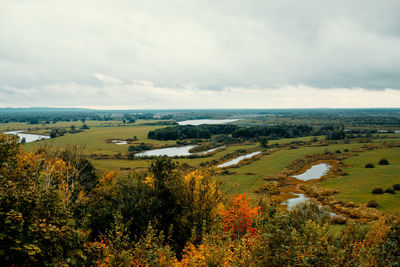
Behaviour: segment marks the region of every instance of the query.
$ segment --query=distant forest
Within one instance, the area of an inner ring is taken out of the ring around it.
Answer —
[[[307,125],[285,125],[265,126],[243,127],[227,124],[229,125],[203,125],[195,126],[189,125],[168,127],[154,130],[148,133],[148,139],[165,140],[201,139],[209,139],[214,135],[231,135],[232,138],[251,139],[257,139],[260,137],[267,137],[272,140],[282,138],[291,138],[309,136],[315,136],[326,135],[329,140],[337,140],[356,137],[359,134],[368,134],[371,132],[367,130],[359,130],[345,131],[342,127],[326,126],[317,128]]]

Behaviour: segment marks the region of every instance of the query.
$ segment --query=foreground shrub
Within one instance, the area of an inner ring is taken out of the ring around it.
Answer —
[[[75,187],[70,177],[77,177],[75,169],[60,158],[47,158],[45,154],[24,153],[15,137],[8,137],[0,134],[0,261],[2,266],[26,266],[65,265],[69,263],[78,266],[83,257],[81,249],[88,233],[82,229],[78,229],[77,224],[73,216]]]
[[[298,231],[302,231],[308,220],[310,220],[320,225],[326,224],[330,218],[330,211],[327,209],[319,205],[318,203],[312,201],[310,202],[306,202],[298,204],[290,213],[290,217],[292,222],[293,227],[297,229]]]
[[[379,161],[379,165],[389,165],[389,161],[386,159],[382,159]]]
[[[261,206],[251,207],[250,200],[245,193],[241,195],[236,195],[233,200],[231,206],[222,211],[223,228],[225,232],[230,232],[234,238],[239,238],[243,236],[248,233],[252,235],[258,234],[256,227],[258,223],[259,218],[261,214]]]
[[[372,200],[371,200],[367,203],[367,207],[375,208],[379,206],[380,205],[376,202],[378,201]]]
[[[374,168],[374,165],[371,163],[367,163],[365,166],[365,168]]]
[[[394,194],[395,194],[395,190],[394,192],[393,188],[389,188],[385,190],[385,193]]]
[[[114,214],[117,210],[121,213],[124,223],[128,229],[128,234],[132,241],[137,241],[137,237],[144,234],[150,222],[156,231],[163,231],[166,235],[170,235],[175,242],[171,245],[179,252],[192,236],[200,241],[204,231],[208,231],[222,208],[221,206],[224,200],[224,195],[221,189],[223,185],[221,179],[205,171],[195,171],[186,174],[176,169],[173,161],[165,156],[154,160],[150,165],[147,177],[137,175],[133,177],[119,176],[111,172],[100,180],[98,185],[89,196],[87,224],[95,237],[110,230],[115,221]]]
[[[393,189],[398,191],[399,189],[400,191],[400,184],[394,184],[393,187]]]
[[[372,190],[372,194],[383,194],[384,192],[385,191],[381,188],[375,188]]]
[[[332,216],[330,220],[330,223],[333,224],[343,225],[346,224],[347,221],[346,218],[345,218],[341,216]]]

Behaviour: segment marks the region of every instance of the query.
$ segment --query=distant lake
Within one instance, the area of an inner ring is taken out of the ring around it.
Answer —
[[[194,153],[189,152],[192,148],[197,147],[194,145],[187,145],[189,146],[175,147],[170,147],[166,148],[149,150],[145,151],[135,154],[135,155],[139,157],[146,156],[165,156],[163,155],[170,157],[185,156],[196,155],[204,155],[211,152],[215,151],[218,149],[224,148],[224,146],[210,149],[205,151]]]
[[[234,159],[219,165],[216,167],[221,168],[226,167],[238,164],[241,160],[251,158],[254,156],[259,154],[263,152],[259,151],[257,152],[255,152],[241,156],[238,157]]]
[[[194,125],[194,126],[206,124],[224,124],[237,121],[240,119],[200,119],[198,120],[189,120],[178,122],[179,125]]]
[[[293,177],[300,180],[305,181],[316,179],[319,179],[327,173],[331,167],[332,166],[326,163],[322,163],[320,164],[314,165],[303,173],[298,175],[294,175]]]
[[[27,143],[37,141],[44,139],[48,139],[51,137],[49,136],[33,134],[29,134],[23,133],[22,134],[23,130],[17,130],[19,131],[14,131],[4,132],[4,134],[10,134],[19,136],[20,140],[21,141],[24,137]]]

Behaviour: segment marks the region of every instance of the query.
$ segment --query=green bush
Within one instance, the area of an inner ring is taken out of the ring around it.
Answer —
[[[400,184],[394,184],[393,187],[393,189],[399,191],[400,189]]]
[[[389,165],[389,161],[386,159],[382,159],[379,161],[379,165]]]
[[[372,200],[371,200],[367,203],[367,207],[375,208],[379,206],[380,205],[376,202],[378,201]]]
[[[389,188],[385,190],[385,193],[394,194],[395,194],[395,190],[394,192],[393,188]]]
[[[385,191],[381,188],[375,188],[372,190],[372,194],[383,194],[384,192]]]
[[[374,165],[371,163],[367,163],[365,166],[365,168],[374,168]]]
[[[332,216],[330,220],[330,223],[333,224],[343,225],[346,224],[347,221],[346,218],[345,218],[341,216],[335,216],[337,215],[333,216]]]

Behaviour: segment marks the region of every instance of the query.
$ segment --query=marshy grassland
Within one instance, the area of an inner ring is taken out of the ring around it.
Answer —
[[[225,183],[225,191],[231,194],[239,194],[246,193],[255,198],[261,197],[260,190],[266,183],[265,177],[276,175],[289,167],[292,163],[308,156],[330,153],[343,153],[350,151],[358,151],[355,155],[343,161],[347,175],[338,177],[331,177],[322,181],[313,181],[319,188],[334,189],[339,192],[334,196],[339,200],[349,201],[364,205],[371,200],[376,200],[379,204],[378,210],[391,213],[397,212],[400,208],[400,193],[376,195],[371,193],[374,188],[380,187],[384,190],[400,182],[400,151],[398,147],[388,148],[386,144],[400,142],[399,134],[382,133],[373,135],[368,138],[360,138],[348,141],[341,140],[335,141],[326,140],[326,136],[307,136],[292,138],[282,138],[274,140],[269,140],[267,147],[263,147],[256,141],[248,141],[230,144],[206,156],[197,156],[172,159],[175,163],[192,168],[200,168],[207,167],[215,168],[218,174],[224,177]],[[127,159],[128,148],[143,143],[153,148],[171,147],[186,144],[206,144],[217,147],[208,140],[181,140],[157,140],[148,138],[148,133],[157,129],[169,127],[159,120],[137,120],[133,123],[127,124],[117,120],[106,121],[96,120],[86,120],[32,125],[25,122],[0,123],[0,130],[23,130],[34,133],[49,134],[52,129],[68,129],[73,125],[79,130],[85,123],[89,128],[77,133],[67,134],[55,138],[24,144],[25,151],[30,152],[45,146],[56,148],[72,146],[79,146],[100,174],[112,170],[126,172],[147,170],[150,160],[137,157]],[[263,153],[251,159],[243,160],[239,164],[222,169],[216,168],[217,165],[253,151],[262,151]],[[377,162],[383,158],[389,159],[390,165],[380,166]],[[110,142],[114,140],[127,141],[127,144],[118,145]],[[365,168],[365,163],[374,163],[375,168]],[[277,198],[283,200],[291,195],[284,193]],[[365,151],[365,145],[374,146],[374,149]],[[284,192],[288,192],[288,188],[279,188]],[[295,190],[301,190],[301,186],[297,186]],[[239,122],[244,124],[246,119]]]
[[[384,194],[372,194],[373,188],[383,188],[383,190],[393,187],[394,184],[400,184],[400,147],[382,148],[363,152],[356,156],[345,160],[345,163],[351,166],[344,170],[348,175],[338,178],[325,180],[318,185],[323,188],[335,188],[339,190],[335,197],[341,200],[354,202],[364,204],[371,200],[377,201],[379,205],[377,210],[393,213],[399,212],[400,208],[400,190],[393,194],[386,193]],[[381,159],[387,159],[390,165],[380,165],[378,164]],[[375,168],[365,168],[366,163],[372,163]]]

